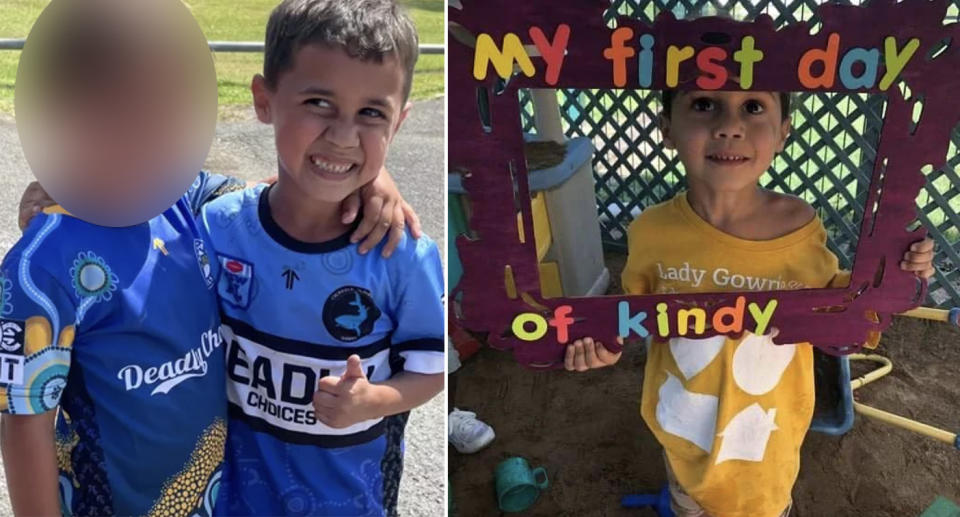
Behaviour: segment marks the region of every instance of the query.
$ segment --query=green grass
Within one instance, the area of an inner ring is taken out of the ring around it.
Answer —
[[[0,12],[4,12],[0,19],[0,37],[7,38],[22,38],[26,37],[35,20],[49,0],[0,0]],[[12,114],[13,108],[14,87],[20,51],[0,51],[0,112]]]
[[[263,41],[266,24],[270,12],[279,0],[186,0],[208,40],[241,41]],[[214,57],[217,73],[221,106],[248,106],[251,102],[249,88],[251,77],[262,70],[262,55],[257,53],[216,53]],[[24,38],[49,0],[0,0],[0,38]],[[401,0],[416,24],[421,43],[443,43],[443,0]],[[416,69],[411,97],[414,101],[444,94],[444,55],[426,55],[420,57]],[[0,113],[13,114],[13,99],[19,51],[0,51]]]

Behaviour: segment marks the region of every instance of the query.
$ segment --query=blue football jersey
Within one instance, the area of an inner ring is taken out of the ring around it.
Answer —
[[[217,308],[216,283],[219,267],[194,217],[200,203],[226,181],[203,174],[175,205],[150,221],[132,227],[112,228],[93,225],[65,214],[38,215],[0,266],[0,365],[0,411],[14,415],[38,414],[58,408],[56,436],[62,510],[65,515],[211,515],[219,483],[226,432],[224,349]]]
[[[227,456],[218,513],[226,515],[382,515],[394,513],[402,465],[403,432],[407,414],[361,422],[344,429],[330,428],[317,420],[311,401],[320,377],[344,374],[348,356],[358,354],[370,382],[384,381],[400,371],[431,374],[444,372],[442,270],[437,246],[426,237],[416,240],[406,236],[390,259],[383,259],[377,249],[361,256],[347,234],[324,243],[306,243],[289,236],[273,221],[267,201],[269,188],[259,187],[226,195],[204,206],[202,223],[208,231],[222,272],[217,285],[227,353],[227,388],[229,407]]]

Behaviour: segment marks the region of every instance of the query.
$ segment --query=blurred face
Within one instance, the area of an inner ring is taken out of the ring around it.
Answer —
[[[205,37],[182,2],[126,2],[122,0],[90,0],[80,3],[67,0],[53,0],[43,12],[29,35],[19,65],[15,99],[18,129],[25,156],[37,178],[49,195],[75,216],[92,223],[109,226],[128,226],[146,221],[170,207],[185,192],[204,162],[215,129],[217,90],[212,58]]]
[[[670,119],[665,117],[661,121],[665,147],[676,150],[691,183],[701,183],[716,191],[736,191],[756,185],[759,178],[770,165],[776,153],[782,150],[790,128],[790,119],[782,120],[779,95],[774,92],[702,91],[678,92],[673,101]]]
[[[65,181],[72,193],[90,202],[112,199],[112,203],[121,204],[126,200],[133,200],[166,187],[170,182],[169,174],[183,165],[173,158],[194,146],[190,139],[197,137],[194,117],[185,108],[193,105],[178,79],[183,71],[157,56],[111,70],[109,79],[97,80],[83,89],[69,93],[52,101],[58,121],[50,125],[63,132],[55,140],[62,151],[57,169],[69,173]]]
[[[353,192],[374,179],[384,164],[389,144],[409,109],[403,98],[404,71],[396,57],[385,57],[381,63],[361,61],[351,57],[338,48],[310,44],[304,46],[296,53],[293,67],[280,75],[275,90],[269,89],[260,75],[256,76],[252,85],[258,116],[263,123],[273,123],[281,175],[290,180],[311,199],[327,202],[340,202]]]

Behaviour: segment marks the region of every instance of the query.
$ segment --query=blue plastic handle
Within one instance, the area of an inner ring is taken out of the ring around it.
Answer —
[[[621,498],[621,506],[625,508],[634,508],[651,507],[656,511],[659,517],[675,517],[670,505],[671,497],[668,485],[664,485],[659,493],[655,494],[642,494],[628,495]]]

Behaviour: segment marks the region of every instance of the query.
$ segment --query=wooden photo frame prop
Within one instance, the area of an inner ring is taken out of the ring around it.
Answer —
[[[926,283],[898,267],[903,253],[927,231],[916,225],[916,198],[925,180],[922,169],[945,164],[951,130],[960,122],[960,32],[956,23],[944,24],[947,4],[944,0],[875,0],[865,6],[819,5],[813,22],[794,23],[777,29],[767,14],[747,23],[714,16],[681,21],[665,10],[650,24],[618,16],[609,25],[602,17],[611,4],[600,0],[509,1],[505,0],[463,0],[461,7],[449,9],[449,170],[460,174],[471,205],[470,232],[455,241],[465,273],[451,297],[451,308],[463,328],[487,333],[490,346],[513,350],[516,360],[531,368],[549,368],[561,365],[567,341],[589,335],[617,351],[616,337],[702,337],[778,328],[777,343],[809,342],[830,354],[849,354],[890,325],[892,315],[917,306],[925,297]],[[849,287],[776,291],[546,298],[541,293],[534,238],[520,239],[520,235],[534,236],[518,96],[518,88],[615,88],[845,92],[886,94],[885,113]],[[689,322],[709,321],[720,311],[739,311],[744,325],[720,333],[710,324],[688,328]],[[907,84],[908,96],[901,94],[900,82]]]

